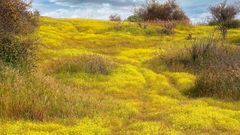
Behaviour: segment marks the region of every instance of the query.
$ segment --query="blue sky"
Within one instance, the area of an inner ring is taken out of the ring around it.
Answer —
[[[108,17],[112,14],[119,14],[122,18],[126,18],[128,16],[132,14],[134,8],[138,6],[143,4],[146,0],[34,0],[33,5],[34,8],[39,10],[43,16],[47,16],[59,18],[80,18],[103,19],[108,19]],[[184,10],[189,17],[190,17],[193,22],[201,22],[206,20],[206,19],[209,15],[208,11],[208,7],[217,3],[222,2],[222,0],[176,0],[179,4]],[[231,3],[235,0],[228,0],[229,3]]]

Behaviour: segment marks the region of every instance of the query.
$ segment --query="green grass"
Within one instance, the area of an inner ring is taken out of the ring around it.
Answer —
[[[99,134],[116,134],[157,135],[162,134],[166,135],[197,134],[240,134],[240,102],[229,102],[205,98],[200,98],[196,99],[187,97],[182,93],[194,86],[196,76],[186,72],[172,72],[165,69],[154,72],[150,67],[148,61],[160,54],[165,54],[171,51],[176,51],[192,43],[193,42],[185,39],[190,32],[196,38],[206,38],[215,28],[208,26],[194,26],[190,27],[182,26],[177,27],[174,35],[159,35],[155,30],[159,27],[154,25],[149,27],[145,30],[139,28],[137,24],[131,23],[125,23],[123,29],[115,30],[114,28],[117,24],[113,22],[78,19],[61,19],[41,18],[41,26],[37,33],[41,39],[39,54],[39,66],[40,70],[54,80],[54,87],[49,81],[42,89],[46,87],[50,92],[54,94],[54,90],[59,91],[69,100],[63,107],[72,106],[71,115],[62,118],[58,117],[52,117],[44,119],[41,121],[32,121],[25,118],[16,120],[2,118],[0,123],[0,134],[82,134],[86,135]],[[48,72],[50,65],[57,60],[66,60],[69,58],[93,53],[103,55],[112,61],[117,65],[107,74],[93,74],[81,71],[77,72],[68,72],[64,70],[56,72]],[[234,29],[230,31],[228,41],[232,44],[236,44],[239,40],[240,29]],[[56,116],[67,113],[58,109]],[[61,104],[60,100],[56,107],[61,107]],[[51,109],[47,113],[54,114]],[[35,98],[31,94],[29,98]],[[67,90],[63,89],[68,86]]]

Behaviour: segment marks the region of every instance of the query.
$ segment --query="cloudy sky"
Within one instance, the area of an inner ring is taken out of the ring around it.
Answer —
[[[59,18],[80,18],[103,19],[108,19],[109,15],[113,14],[117,14],[121,15],[122,18],[126,18],[128,16],[132,14],[134,8],[138,6],[143,4],[146,0],[34,0],[33,7],[39,10],[43,16],[47,16]],[[221,2],[223,0],[177,0],[177,1],[181,6],[189,17],[190,17],[193,22],[199,22],[203,21],[209,16],[208,11],[208,7],[211,5]],[[234,0],[228,0],[231,4]]]

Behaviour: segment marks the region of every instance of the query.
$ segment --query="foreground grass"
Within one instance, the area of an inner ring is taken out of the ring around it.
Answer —
[[[156,30],[158,26],[150,26],[145,30],[141,29],[135,24],[127,24],[121,29],[115,29],[116,25],[112,22],[77,19],[58,19],[42,18],[41,22],[41,26],[38,33],[42,41],[39,54],[40,61],[39,63],[41,71],[55,81],[51,81],[56,87],[51,88],[51,91],[59,91],[71,101],[64,104],[65,110],[69,109],[68,106],[75,105],[70,116],[59,117],[41,118],[42,122],[22,120],[1,119],[0,134],[103,134],[140,134],[144,135],[149,134],[172,134],[240,134],[240,102],[230,102],[206,98],[194,99],[186,97],[182,93],[194,86],[196,76],[189,73],[168,71],[164,65],[158,65],[159,69],[157,73],[153,71],[147,61],[159,54],[179,49],[188,45],[192,42],[185,39],[190,32],[195,37],[207,37],[214,28],[207,26],[200,26],[194,27],[178,26],[175,35],[159,35]],[[67,60],[68,58],[81,56],[86,54],[99,54],[114,62],[115,66],[108,74],[94,74],[80,71],[74,72],[70,72],[62,68],[57,72],[51,72],[56,61]],[[240,31],[239,29],[231,30],[228,41],[233,44],[238,43]],[[59,111],[57,115],[64,114],[64,111]],[[56,106],[61,108],[61,102]],[[54,116],[53,112],[50,114]]]

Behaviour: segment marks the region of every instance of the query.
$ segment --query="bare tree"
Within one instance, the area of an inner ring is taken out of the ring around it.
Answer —
[[[226,0],[221,3],[215,6],[211,6],[209,9],[212,16],[212,21],[217,23],[218,25],[218,29],[221,31],[223,39],[226,39],[228,31],[227,22],[234,20],[236,16],[240,13],[239,4],[227,4],[227,0]]]

